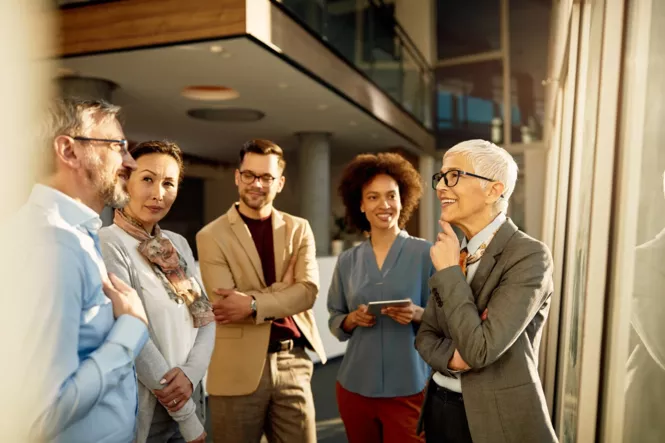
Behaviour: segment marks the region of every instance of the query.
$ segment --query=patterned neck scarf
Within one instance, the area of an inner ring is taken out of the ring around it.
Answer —
[[[195,279],[187,277],[187,265],[170,240],[163,235],[158,225],[154,226],[154,235],[149,235],[138,221],[131,217],[121,210],[115,210],[114,223],[131,236],[139,241],[138,251],[149,261],[153,270],[161,280],[170,298],[179,305],[186,304],[192,316],[194,327],[200,328],[215,320],[210,302],[202,294],[201,288]]]
[[[500,228],[501,226],[495,231],[494,231],[490,237],[480,245],[474,254],[470,254],[466,246],[460,251],[459,265],[462,269],[464,275],[467,275],[467,270],[468,266],[480,261],[486,250],[488,246]]]

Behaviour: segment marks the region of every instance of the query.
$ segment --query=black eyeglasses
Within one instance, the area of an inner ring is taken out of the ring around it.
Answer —
[[[262,185],[267,187],[271,186],[276,178],[269,174],[257,175],[250,171],[240,171],[241,181],[245,184],[249,185],[253,183],[258,179]]]
[[[432,186],[435,191],[442,178],[447,187],[453,187],[457,185],[459,181],[459,178],[463,175],[472,177],[480,179],[491,182],[495,182],[496,181],[482,176],[460,170],[453,169],[448,171],[444,173],[440,172],[433,175],[432,178]]]
[[[99,142],[112,144],[116,144],[120,145],[120,151],[122,155],[129,155],[128,146],[128,141],[125,139],[109,139],[91,138],[79,136],[71,136],[71,138],[78,141],[89,142]]]

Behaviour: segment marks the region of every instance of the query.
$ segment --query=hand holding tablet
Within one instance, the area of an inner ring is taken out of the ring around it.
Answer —
[[[368,307],[367,312],[373,315],[377,316],[382,315],[382,309],[390,307],[407,307],[411,305],[411,299],[402,299],[398,300],[381,301],[373,302],[368,303]]]

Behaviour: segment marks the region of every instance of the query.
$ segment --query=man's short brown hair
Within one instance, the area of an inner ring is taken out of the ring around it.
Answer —
[[[246,154],[251,153],[262,155],[276,155],[278,158],[278,164],[281,170],[284,171],[286,164],[284,157],[282,148],[270,140],[262,139],[254,139],[246,142],[240,151],[239,156],[239,166],[242,164]]]

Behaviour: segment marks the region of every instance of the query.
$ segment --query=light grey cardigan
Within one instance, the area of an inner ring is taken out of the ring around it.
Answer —
[[[205,415],[204,394],[202,381],[209,364],[215,341],[215,323],[212,322],[199,330],[186,364],[180,367],[195,388],[192,396],[180,410],[169,415],[178,423],[181,434],[186,441],[194,440],[204,432]],[[146,442],[153,419],[157,401],[151,390],[164,388],[159,382],[171,368],[161,353],[158,339],[149,325],[150,338],[136,360],[136,368],[139,384],[137,428],[135,442],[140,443]],[[113,273],[135,289],[142,301],[144,300],[138,273],[123,242],[114,231],[118,226],[102,228],[99,233],[102,253],[108,271]],[[184,237],[169,231],[161,231],[165,236],[170,239],[187,264],[187,276],[196,278],[202,289],[203,285],[191,249]],[[150,312],[146,311],[149,322]],[[203,296],[207,296],[204,291]]]

